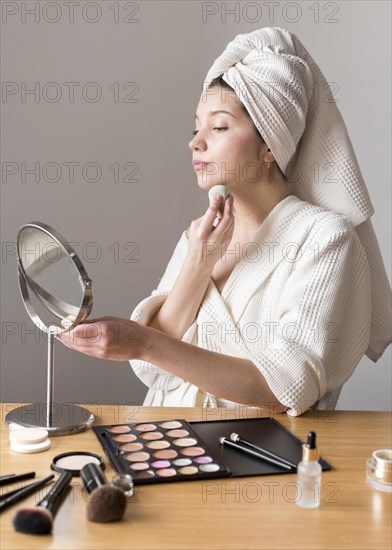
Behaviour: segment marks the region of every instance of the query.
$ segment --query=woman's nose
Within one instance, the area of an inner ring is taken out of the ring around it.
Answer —
[[[200,136],[200,132],[198,132],[192,139],[189,143],[189,148],[193,151],[201,151],[206,150],[207,146],[205,140]]]

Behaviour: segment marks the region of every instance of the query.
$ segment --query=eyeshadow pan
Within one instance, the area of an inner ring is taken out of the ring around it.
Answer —
[[[107,428],[107,431],[111,433],[117,434],[121,434],[126,433],[131,431],[131,429],[129,426],[121,425],[116,425],[118,426],[114,426]]]
[[[168,461],[163,460],[159,460],[151,463],[151,466],[155,468],[169,468],[170,466],[170,462]]]
[[[153,478],[155,475],[153,471],[151,470],[145,470],[143,471],[135,471],[132,475],[134,479],[140,479]]]
[[[181,439],[177,439],[173,440],[173,444],[180,447],[189,447],[194,445],[197,444],[197,440],[193,438],[179,438]]]
[[[122,443],[135,441],[137,438],[135,435],[131,434],[119,434],[121,435],[116,435],[112,437],[113,440],[117,442],[121,442]]]
[[[161,428],[169,430],[172,429],[180,428],[182,425],[180,422],[176,421],[167,421],[160,424],[159,425]]]
[[[176,470],[175,470],[171,468],[166,468],[162,469],[156,470],[156,474],[161,477],[172,477],[176,475]]]
[[[136,452],[125,455],[124,454],[124,459],[130,462],[143,462],[149,459],[150,458],[150,454],[146,452],[140,451],[142,452]]]
[[[197,473],[198,472],[198,468],[194,466],[187,466],[179,468],[179,473],[186,475],[193,475]]]
[[[124,451],[132,452],[141,450],[143,447],[144,446],[140,443],[136,442],[130,442],[132,443],[127,443],[119,445],[118,448],[119,450]]]
[[[176,457],[177,457],[178,453],[175,451],[171,449],[167,449],[163,450],[159,450],[152,455],[156,458],[161,459],[172,459]]]
[[[187,430],[183,429],[176,429],[174,430],[170,430],[166,432],[166,435],[172,437],[178,438],[182,438],[188,436],[189,434],[189,432]]]
[[[167,441],[152,441],[148,443],[145,446],[151,449],[165,449],[168,447],[170,447],[170,443]]]
[[[144,463],[134,463],[129,465],[129,469],[130,468],[133,470],[141,471],[142,470],[147,470],[149,467],[149,465],[150,464],[142,462]]]
[[[159,432],[157,432],[151,431],[153,432],[149,432],[143,433],[139,437],[145,440],[155,440],[163,438],[163,434]]]
[[[177,466],[187,466],[192,464],[192,462],[190,459],[186,458],[180,458],[173,461],[173,464]]]
[[[207,464],[213,462],[213,460],[211,457],[207,456],[200,456],[195,458],[194,457],[194,462],[198,464]]]
[[[205,452],[205,450],[203,448],[199,447],[189,447],[182,450],[181,449],[181,454],[185,455],[186,456],[190,456],[190,457],[203,455]]]
[[[151,424],[139,424],[135,426],[135,430],[142,432],[146,432],[155,430],[157,428],[155,424]]]
[[[219,465],[218,465],[214,463],[212,463],[208,464],[200,465],[200,470],[204,472],[215,472],[219,470],[220,469]]]

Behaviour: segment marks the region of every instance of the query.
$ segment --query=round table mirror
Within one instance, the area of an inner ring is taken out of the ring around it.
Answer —
[[[21,227],[17,236],[17,262],[20,291],[27,311],[36,325],[47,334],[48,348],[47,375],[47,402],[42,406],[37,403],[16,408],[7,415],[6,420],[10,427],[41,427],[47,429],[51,435],[60,435],[80,432],[91,427],[95,418],[88,410],[76,405],[63,404],[54,400],[54,351],[55,335],[73,328],[88,316],[92,308],[92,282],[85,270],[82,263],[70,244],[55,230],[44,223],[32,222]]]

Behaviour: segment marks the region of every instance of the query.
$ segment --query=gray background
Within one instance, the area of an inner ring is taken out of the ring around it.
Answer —
[[[388,273],[391,265],[390,112],[390,2],[281,2],[272,12],[268,2],[201,2],[197,1],[85,2],[75,5],[73,17],[63,1],[25,3],[29,10],[39,6],[34,16],[23,12],[22,2],[2,2],[2,81],[8,84],[2,99],[2,226],[2,343],[1,400],[15,402],[45,401],[46,382],[46,342],[28,317],[20,297],[16,279],[15,236],[20,225],[37,219],[53,226],[74,245],[95,285],[92,317],[107,315],[128,317],[137,303],[155,289],[181,232],[207,209],[207,196],[197,186],[188,145],[194,127],[193,120],[203,81],[211,64],[234,36],[266,26],[280,26],[298,35],[334,89],[376,211],[373,222]],[[57,344],[56,349],[56,401],[94,403],[142,404],[146,390],[126,362],[110,362],[84,356]],[[350,380],[345,386],[338,405],[340,409],[391,410],[391,353],[390,348],[376,365],[364,357]],[[29,169],[39,162],[38,182],[31,174],[22,175],[24,165]],[[66,163],[76,162],[74,182],[70,181]],[[103,171],[100,180],[93,182],[95,173],[92,161]],[[114,181],[114,163],[120,165],[119,182]],[[135,181],[123,181],[135,166]],[[39,86],[37,97],[22,92]],[[10,167],[18,171],[14,176],[4,173]],[[95,90],[101,90],[103,96],[94,101]],[[129,81],[138,84],[134,96]],[[69,82],[75,83],[73,101]]]

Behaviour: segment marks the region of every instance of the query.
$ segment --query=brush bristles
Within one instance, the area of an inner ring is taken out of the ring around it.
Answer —
[[[122,518],[126,508],[126,498],[123,492],[117,488],[109,485],[104,485],[94,490],[89,496],[87,507],[87,518],[89,521],[103,523],[117,521]]]
[[[53,525],[53,517],[51,513],[44,508],[42,508],[38,507],[20,509],[16,514],[13,520],[13,524],[16,531],[29,534],[34,534],[38,535],[51,533]]]

